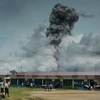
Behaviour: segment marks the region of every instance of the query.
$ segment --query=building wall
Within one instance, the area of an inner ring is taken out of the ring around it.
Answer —
[[[59,77],[55,76],[47,76],[49,77],[45,76],[35,76],[37,77],[33,76],[35,77],[30,76],[32,77],[28,76],[27,77],[25,76],[15,76],[17,77],[11,76],[11,86],[14,86],[12,85],[17,86],[22,86],[22,83],[27,82],[31,83],[31,81],[34,85],[35,86],[37,87],[42,85],[46,83],[46,84],[49,83],[49,84],[52,83],[54,87],[58,86],[59,87],[64,87],[65,88],[70,87],[74,87],[72,88],[76,87],[81,89],[82,88],[84,87],[82,86],[87,84],[87,85],[91,84],[95,85],[99,83],[100,83],[100,79],[98,78],[97,80],[96,77],[90,76],[85,76],[87,75],[83,76],[79,75],[81,76],[57,76]]]

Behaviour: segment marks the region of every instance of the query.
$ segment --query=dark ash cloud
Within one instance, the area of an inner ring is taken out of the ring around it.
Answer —
[[[79,17],[74,8],[71,8],[67,6],[60,4],[56,4],[53,8],[51,13],[50,16],[49,20],[50,24],[48,28],[47,27],[46,36],[51,38],[51,40],[50,44],[57,45],[59,45],[61,41],[62,38],[66,35],[71,35],[71,31],[74,25],[74,23],[78,21]]]

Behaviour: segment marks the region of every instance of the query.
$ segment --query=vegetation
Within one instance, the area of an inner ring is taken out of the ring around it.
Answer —
[[[9,93],[10,97],[5,96],[7,97],[2,100],[45,100],[43,98],[37,97],[33,97],[29,94],[27,93],[33,91],[39,91],[43,89],[39,88],[35,88],[23,87],[22,87],[10,87],[9,89]],[[69,87],[61,88],[56,89],[59,90],[66,90],[64,89],[68,90],[66,89],[70,90],[73,89],[71,90],[76,89],[78,89],[76,87],[72,88],[70,85]]]
[[[24,92],[33,91],[38,91],[42,89],[40,88],[34,88],[20,87],[10,87],[9,89],[9,93],[10,97],[5,96],[7,97],[6,98],[2,100],[44,100],[41,98],[37,97],[33,97],[26,93]]]

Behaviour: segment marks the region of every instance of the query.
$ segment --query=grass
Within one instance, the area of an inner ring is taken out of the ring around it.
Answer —
[[[33,91],[38,91],[42,89],[40,88],[34,88],[20,87],[10,87],[9,89],[9,93],[10,97],[6,97],[6,98],[2,100],[44,100],[41,98],[35,97],[35,98],[30,96],[30,95],[24,92]]]

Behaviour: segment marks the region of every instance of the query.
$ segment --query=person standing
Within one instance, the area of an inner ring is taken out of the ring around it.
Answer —
[[[49,87],[50,91],[51,91],[53,87],[52,83],[51,85],[50,83],[50,89]]]
[[[6,82],[5,85],[5,97],[7,93],[8,97],[9,97],[9,91],[8,82]]]
[[[47,84],[45,84],[44,86],[45,92],[47,88]]]
[[[24,84],[22,82],[22,87],[24,87]]]
[[[33,87],[33,85],[31,81],[30,86],[32,89]]]
[[[1,86],[1,92],[3,95],[4,91],[4,83],[2,79]]]

